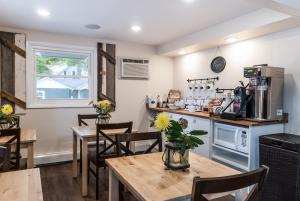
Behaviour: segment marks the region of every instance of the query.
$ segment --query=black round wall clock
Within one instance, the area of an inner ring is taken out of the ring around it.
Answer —
[[[211,64],[211,68],[213,72],[218,73],[222,72],[225,68],[226,64],[226,62],[225,58],[224,58],[220,56],[217,57],[216,57],[212,60]]]

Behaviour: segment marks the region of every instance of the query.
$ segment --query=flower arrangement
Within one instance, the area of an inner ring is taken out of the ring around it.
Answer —
[[[198,146],[204,144],[204,142],[196,136],[200,136],[208,134],[206,133],[208,132],[201,130],[194,130],[189,132],[185,132],[184,129],[187,128],[187,122],[183,118],[178,121],[171,120],[169,116],[168,115],[164,113],[159,113],[161,114],[158,114],[154,122],[154,127],[165,133],[166,139],[167,137],[167,141],[173,143],[173,145],[180,147],[181,152],[182,154],[184,153],[186,149],[193,149]]]
[[[198,137],[207,134],[207,132],[202,130],[184,131],[188,126],[188,121],[182,118],[177,121],[172,120],[166,113],[161,113],[156,116],[154,121],[152,126],[153,126],[163,132],[164,132],[167,139],[167,144],[164,146],[166,147],[164,155],[165,155],[164,160],[165,165],[169,168],[174,169],[185,169],[190,167],[189,160],[189,149],[193,149],[205,143]],[[177,158],[176,155],[180,155]]]
[[[10,126],[15,124],[16,122],[16,117],[13,113],[14,111],[13,107],[9,104],[6,104],[2,106],[0,112],[0,123],[3,124],[9,124]]]
[[[100,115],[110,115],[109,113],[113,111],[113,107],[111,102],[108,100],[101,100],[103,101],[98,101],[98,102],[94,104],[93,101],[90,102],[96,110],[96,112]]]

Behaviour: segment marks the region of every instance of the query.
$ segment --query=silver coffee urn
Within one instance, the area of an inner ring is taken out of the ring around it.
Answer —
[[[283,101],[284,79],[284,68],[272,67],[265,65],[261,66],[248,67],[244,68],[244,77],[245,77],[250,79],[249,88],[249,93],[253,100],[250,109],[253,115],[251,117],[252,120],[263,121],[282,120],[283,116]]]

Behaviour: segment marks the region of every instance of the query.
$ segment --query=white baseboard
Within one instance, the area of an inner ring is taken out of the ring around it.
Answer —
[[[66,151],[64,152],[59,152],[51,153],[36,155],[34,158],[35,165],[44,164],[55,163],[60,162],[69,161],[73,160],[73,153],[70,151]],[[78,152],[78,157],[76,158],[79,158],[79,154]]]
[[[73,152],[71,151],[66,151],[62,152],[57,152],[35,155],[34,160],[35,165],[46,164],[56,163],[60,162],[69,161],[73,160]],[[137,146],[136,144],[136,151],[144,150],[149,147],[149,144],[146,142],[139,142]],[[77,159],[79,159],[79,152],[77,155]]]

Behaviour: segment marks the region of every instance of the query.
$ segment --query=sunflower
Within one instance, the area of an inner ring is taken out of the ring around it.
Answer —
[[[107,107],[111,106],[111,102],[107,100],[102,100],[104,101],[98,101],[97,104],[98,107]]]
[[[7,104],[3,105],[1,108],[1,112],[6,115],[9,115],[13,113],[13,107],[11,105]]]
[[[156,128],[162,131],[166,130],[171,124],[171,120],[169,116],[165,113],[162,113],[158,114],[154,122],[154,124],[155,128]]]

